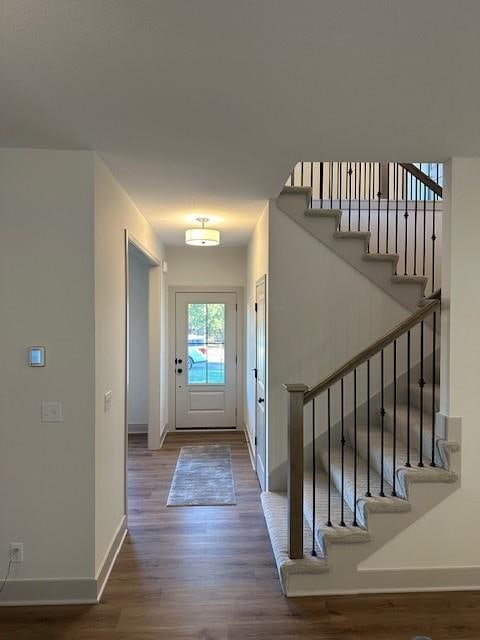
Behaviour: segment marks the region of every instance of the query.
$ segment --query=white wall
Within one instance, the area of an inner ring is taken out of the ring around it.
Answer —
[[[14,566],[11,578],[37,578],[90,577],[94,570],[94,282],[93,153],[2,148],[0,152],[0,298],[1,302],[0,433],[0,575],[5,575],[8,562],[8,543],[24,542],[24,562]],[[63,402],[63,423],[47,424],[41,422],[41,400]],[[26,366],[26,348],[30,345],[46,345],[47,367],[35,369]],[[1,598],[9,598],[7,589]]]
[[[148,374],[148,299],[149,277],[149,265],[140,252],[130,244],[129,251],[129,375],[128,398],[128,422],[130,432],[145,428],[148,423],[148,404],[149,398],[148,389],[149,385]]]
[[[155,232],[97,156],[95,162],[95,396],[95,569],[98,570],[124,513],[124,412],[125,338],[125,248],[124,233],[127,228],[143,246],[160,260],[164,258],[164,248]],[[167,410],[164,388],[166,381],[162,375],[161,386],[157,391],[161,398],[160,430],[166,423]],[[104,412],[104,392],[112,390],[112,406],[110,411]],[[166,307],[165,286],[162,278],[159,296],[162,309]],[[161,358],[165,366],[165,337],[162,337]],[[166,330],[165,316],[161,320],[161,326]]]
[[[282,387],[283,383],[302,383],[312,386],[409,315],[403,307],[332,251],[304,230],[276,207],[275,201],[269,201],[269,284],[268,295],[269,350],[268,359],[269,376],[268,453],[268,468],[269,486],[270,490],[285,489],[286,483],[287,435],[286,426],[286,393]]]
[[[165,252],[168,265],[168,273],[167,278],[169,286],[243,286],[245,282],[245,274],[246,254],[245,247],[202,247],[187,246],[183,247],[168,247]]]
[[[443,234],[442,297],[441,393],[441,414],[447,421],[449,439],[460,439],[460,485],[458,489],[380,550],[363,565],[368,568],[449,567],[480,568],[480,548],[478,542],[478,529],[480,525],[480,502],[478,453],[480,449],[480,433],[478,415],[478,397],[480,386],[480,342],[477,334],[480,321],[480,264],[478,256],[478,239],[480,235],[480,158],[454,158],[446,167],[445,175],[446,191]]]
[[[253,444],[255,436],[255,415],[256,411],[255,400],[255,381],[252,371],[256,362],[256,323],[254,307],[256,292],[256,283],[261,276],[268,275],[268,244],[269,210],[267,206],[258,221],[247,246],[246,267],[246,305],[245,309],[246,319],[245,400],[244,417],[250,440]],[[267,328],[267,358],[268,356],[268,326]],[[268,292],[268,276],[267,278],[267,294]]]

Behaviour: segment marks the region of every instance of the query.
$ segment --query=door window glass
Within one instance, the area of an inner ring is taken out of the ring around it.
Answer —
[[[225,303],[188,303],[188,356],[187,360],[188,374],[188,384],[209,384],[214,385],[225,384]]]

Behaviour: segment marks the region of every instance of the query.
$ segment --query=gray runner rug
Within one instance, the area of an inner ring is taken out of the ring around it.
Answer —
[[[232,505],[236,503],[231,461],[231,455],[230,446],[225,445],[182,446],[177,462],[166,506],[193,506]]]

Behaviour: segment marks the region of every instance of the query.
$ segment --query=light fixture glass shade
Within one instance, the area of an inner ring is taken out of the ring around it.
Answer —
[[[187,229],[185,233],[185,240],[186,244],[198,246],[214,246],[220,244],[220,233],[218,230],[205,228],[193,228],[191,229]]]

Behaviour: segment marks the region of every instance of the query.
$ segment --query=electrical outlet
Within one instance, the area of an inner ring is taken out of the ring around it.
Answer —
[[[24,562],[24,556],[23,543],[10,543],[9,548],[9,552],[10,558],[12,562]]]

